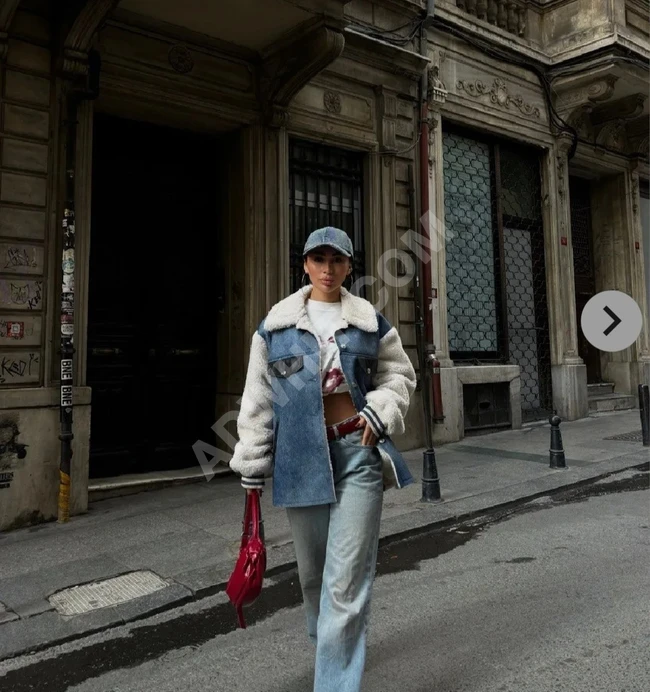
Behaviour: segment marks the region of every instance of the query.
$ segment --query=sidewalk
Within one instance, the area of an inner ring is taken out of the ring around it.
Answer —
[[[62,525],[52,523],[0,534],[0,659],[127,622],[222,590],[238,553],[244,497],[236,477],[232,476],[92,503],[88,513]],[[385,493],[381,536],[385,538],[518,501],[650,461],[650,450],[639,441],[609,440],[612,435],[641,431],[638,410],[594,416],[561,426],[568,470],[549,469],[549,425],[545,423],[527,428],[470,438],[438,448],[436,454],[444,503],[432,505],[420,503],[422,450],[405,454],[417,482],[404,490]],[[122,603],[71,616],[59,614],[47,597],[66,587],[105,579],[136,570],[150,570],[167,583],[164,588]],[[269,570],[289,567],[294,559],[289,528],[284,511],[272,507],[269,484],[263,498]]]

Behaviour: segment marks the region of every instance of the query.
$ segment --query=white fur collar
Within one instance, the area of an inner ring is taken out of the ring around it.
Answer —
[[[308,286],[298,290],[273,306],[265,319],[264,326],[268,331],[274,331],[292,326],[296,326],[310,331],[305,303],[311,292],[312,287]],[[378,322],[374,306],[368,301],[352,294],[344,288],[341,288],[342,319],[344,328],[351,325],[367,332],[378,332]]]

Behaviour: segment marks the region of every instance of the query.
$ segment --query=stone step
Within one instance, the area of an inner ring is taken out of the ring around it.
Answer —
[[[608,394],[589,398],[589,408],[590,412],[605,412],[625,410],[630,410],[636,408],[637,398],[631,395],[613,394]]]
[[[599,383],[597,384],[588,384],[588,394],[589,398],[602,395],[614,394],[614,390],[615,386],[614,383]]]

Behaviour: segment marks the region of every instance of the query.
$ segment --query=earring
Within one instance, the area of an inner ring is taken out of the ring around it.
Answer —
[[[302,276],[301,287],[304,288],[308,283],[308,281],[309,277],[307,273],[304,273],[303,278]]]

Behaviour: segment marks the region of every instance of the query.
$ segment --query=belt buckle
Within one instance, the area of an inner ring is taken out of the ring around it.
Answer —
[[[335,439],[334,437],[335,440],[339,440],[341,436],[340,436],[338,424],[336,424],[332,426],[334,431]]]

